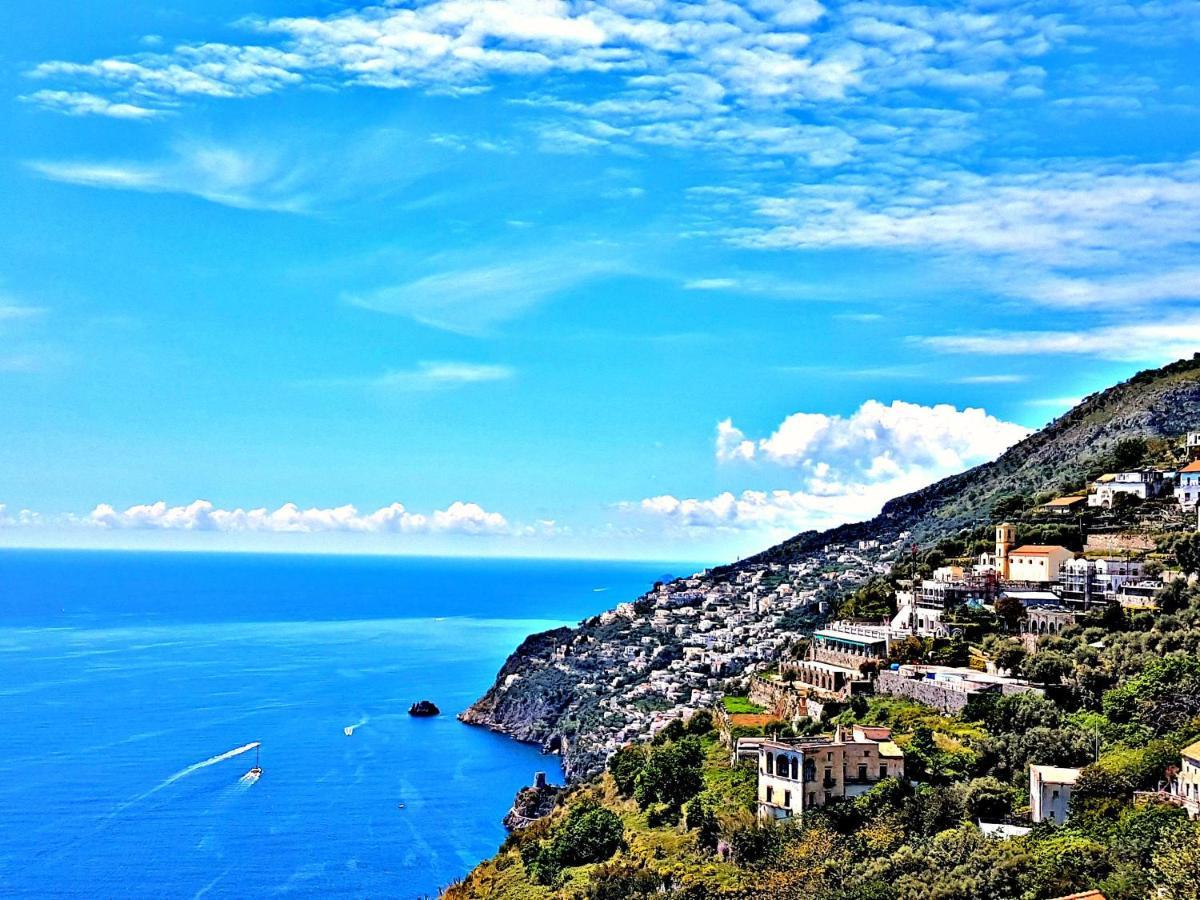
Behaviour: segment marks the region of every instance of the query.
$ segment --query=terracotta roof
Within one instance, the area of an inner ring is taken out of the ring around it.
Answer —
[[[1087,497],[1079,496],[1073,496],[1069,497],[1062,497],[1056,498],[1044,504],[1047,507],[1059,507],[1070,506],[1085,501]]]
[[[1011,551],[1009,555],[1048,555],[1055,551],[1071,552],[1064,547],[1057,545],[1024,545]]]
[[[1200,459],[1192,462],[1178,471],[1188,473],[1196,472],[1200,472]]]
[[[1084,892],[1067,895],[1052,899],[1055,900],[1106,900],[1105,896],[1099,890],[1090,890]]]

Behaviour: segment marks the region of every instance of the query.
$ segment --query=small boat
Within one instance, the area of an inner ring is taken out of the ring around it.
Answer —
[[[259,763],[259,752],[260,748],[256,746],[255,751],[256,754],[255,765],[248,771],[247,775],[256,779],[262,776],[263,771]]]
[[[345,735],[349,737],[353,734],[354,730],[354,726],[346,726],[343,730]]]

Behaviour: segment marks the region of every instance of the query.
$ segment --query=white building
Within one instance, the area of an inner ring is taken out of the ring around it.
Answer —
[[[1007,565],[1007,579],[1015,581],[1048,583],[1058,581],[1060,570],[1065,563],[1074,558],[1074,553],[1066,548],[1058,545],[1024,545],[1013,550],[1008,554]]]
[[[1178,483],[1175,489],[1175,496],[1184,510],[1196,509],[1200,500],[1200,459],[1190,463],[1178,472]],[[1193,433],[1189,433],[1189,443],[1191,437]]]
[[[805,810],[821,807],[835,800],[856,797],[866,792],[877,783],[889,777],[904,777],[904,757],[887,728],[856,725],[848,732],[840,724],[832,737],[813,737],[783,741],[756,739],[758,760],[758,816],[766,820],[779,820],[803,815]],[[743,738],[738,740],[736,755],[741,755]]]
[[[1081,769],[1038,765],[1030,765],[1030,799],[1031,819],[1034,823],[1049,822],[1053,824],[1063,824],[1067,819],[1071,794],[1080,773]]]
[[[1144,500],[1159,496],[1172,484],[1162,472],[1154,470],[1139,470],[1127,472],[1105,474],[1093,484],[1093,490],[1088,497],[1088,505],[1094,507],[1111,507],[1119,495],[1128,495]]]

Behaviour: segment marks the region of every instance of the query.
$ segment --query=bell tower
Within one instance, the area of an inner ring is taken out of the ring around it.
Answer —
[[[1004,523],[996,526],[995,547],[995,563],[998,576],[1002,579],[1009,579],[1009,563],[1008,556],[1013,547],[1015,540],[1015,529],[1011,523]]]

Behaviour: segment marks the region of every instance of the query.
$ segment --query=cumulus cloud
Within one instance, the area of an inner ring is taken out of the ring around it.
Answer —
[[[290,502],[277,508],[223,509],[203,499],[186,505],[172,506],[163,501],[132,506],[121,511],[108,504],[99,504],[82,522],[99,528],[110,529],[292,533],[346,532],[380,534],[434,534],[499,535],[514,534],[515,530],[504,516],[473,503],[456,501],[444,509],[427,514],[410,512],[399,502],[364,514],[352,505],[329,508],[302,508]]]
[[[801,483],[795,488],[760,491],[725,492],[710,498],[680,498],[667,494],[621,505],[623,510],[690,532],[713,529],[760,530],[773,537],[815,527],[826,527],[874,515],[888,499],[923,487],[941,478],[993,458],[1030,433],[1028,428],[993,417],[981,409],[958,409],[949,405],[926,406],[899,401],[886,405],[871,399],[849,416],[799,412],[787,417],[770,435],[752,440],[728,418],[717,425],[715,453],[719,462],[761,466],[770,472],[790,471]]]
[[[926,406],[897,400],[888,405],[869,399],[848,417],[804,412],[789,415],[771,435],[752,442],[727,419],[717,426],[717,458],[722,461],[758,459],[779,466],[802,470],[827,483],[833,480],[874,481],[890,479],[919,470],[946,474],[994,457],[1030,433],[1025,427],[1001,420],[977,408],[958,409],[948,404]]]

